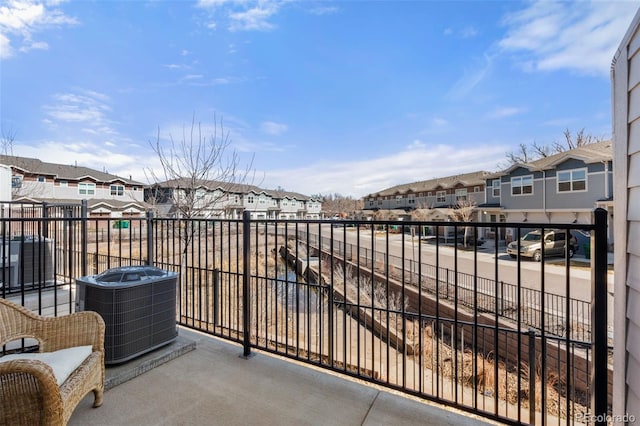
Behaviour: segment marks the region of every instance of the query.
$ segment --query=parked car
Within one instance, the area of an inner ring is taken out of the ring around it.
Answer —
[[[544,256],[562,256],[566,253],[567,232],[569,232],[569,257],[572,258],[577,250],[577,239],[571,232],[564,230],[553,230],[545,231],[544,238],[542,238],[542,234],[540,230],[535,230],[528,233],[521,238],[519,243],[520,247],[520,256],[530,258],[538,262],[542,260],[542,245],[544,240]],[[508,244],[507,248],[507,252],[512,258],[516,258],[518,254],[518,242],[515,241]]]

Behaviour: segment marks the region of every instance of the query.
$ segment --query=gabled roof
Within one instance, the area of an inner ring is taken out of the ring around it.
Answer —
[[[225,192],[240,194],[247,194],[252,192],[256,194],[264,194],[270,196],[275,199],[279,199],[288,198],[303,201],[315,200],[314,198],[295,192],[276,190],[263,189],[254,185],[220,181],[214,180],[195,180],[192,185],[191,179],[183,178],[179,178],[157,183],[153,186],[173,188],[188,188],[194,186],[211,191],[218,189]]]
[[[478,171],[469,173],[422,181],[399,185],[371,194],[364,198],[371,197],[390,196],[394,195],[405,194],[410,191],[415,193],[416,192],[432,191],[439,188],[444,189],[453,188],[459,184],[465,186],[484,185],[489,172],[483,171]]]
[[[241,194],[253,191],[257,193],[264,191],[256,186],[252,185],[212,180],[195,179],[194,181],[187,178],[177,178],[161,182],[159,182],[153,185],[162,188],[190,188],[192,187],[203,188],[210,191],[214,191],[218,189],[225,192],[236,193]]]
[[[48,176],[52,176],[57,179],[65,179],[74,180],[91,179],[101,182],[109,182],[120,181],[127,184],[145,186],[142,183],[107,173],[81,166],[73,165],[67,165],[43,162],[39,159],[24,157],[0,155],[0,164],[8,165],[15,169],[34,174],[38,174]]]
[[[559,164],[569,159],[575,159],[586,162],[585,164],[595,163],[603,161],[611,161],[613,157],[612,141],[603,141],[585,145],[542,158],[528,163],[517,163],[504,170],[502,174],[507,174],[518,168],[524,168],[531,171],[537,171],[553,169]]]
[[[105,205],[117,209],[123,209],[131,206],[140,208],[142,210],[148,209],[150,205],[144,202],[132,200],[99,199],[87,199],[87,208],[92,209],[100,205]],[[41,203],[45,202],[54,205],[80,205],[80,200],[76,199],[71,199],[37,198],[37,199],[30,197],[20,197],[13,201],[27,201],[37,203]]]

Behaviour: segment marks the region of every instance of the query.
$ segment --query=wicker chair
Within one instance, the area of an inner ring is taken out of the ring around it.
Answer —
[[[59,386],[50,366],[41,361],[23,359],[0,362],[0,425],[66,425],[77,404],[90,392],[94,393],[94,408],[102,404],[104,385],[104,338],[105,326],[101,316],[94,312],[81,312],[59,317],[41,317],[21,306],[0,298],[0,346],[17,339],[26,338],[33,338],[39,341],[39,352],[52,352],[67,348],[88,345],[92,345],[92,352],[78,368]]]

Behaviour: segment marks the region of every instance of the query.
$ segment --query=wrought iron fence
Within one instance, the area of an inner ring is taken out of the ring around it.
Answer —
[[[189,220],[146,217],[129,219],[126,227],[115,219],[87,218],[85,208],[79,217],[0,218],[3,283],[0,293],[44,314],[59,315],[74,311],[75,278],[118,266],[150,264],[180,273],[177,297],[178,323],[240,343],[246,356],[255,348],[275,353],[509,423],[574,423],[581,415],[607,412],[611,387],[611,369],[607,361],[606,264],[606,213],[594,212],[594,224],[526,224],[527,229],[581,229],[592,234],[593,257],[579,267],[568,257],[568,250],[556,260],[562,265],[508,258],[497,238],[483,247],[446,241],[444,229],[470,228],[475,241],[482,230],[509,227],[520,237],[523,224],[358,221],[348,222],[249,220]],[[427,226],[435,232],[429,244],[422,243],[422,232]],[[16,237],[26,234],[39,236],[30,247]],[[30,266],[24,261],[27,252],[38,253]],[[419,232],[402,232],[411,225]]]

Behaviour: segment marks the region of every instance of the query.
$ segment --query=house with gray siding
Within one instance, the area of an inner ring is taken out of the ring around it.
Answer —
[[[611,140],[586,145],[524,164],[515,164],[501,172],[488,176],[486,182],[486,202],[477,206],[481,213],[481,221],[492,222],[572,223],[590,223],[593,210],[599,206],[609,211],[610,220],[613,216],[613,153]],[[508,228],[505,235],[500,237],[508,242],[515,237]],[[610,241],[614,234],[610,231]]]
[[[620,425],[626,419],[629,424],[640,421],[640,11],[634,18],[614,57],[611,73],[612,85],[614,159],[616,163],[614,193],[616,214],[614,218],[614,228],[616,243],[614,254],[615,269],[614,284],[614,350],[613,411],[614,419],[620,419]]]

